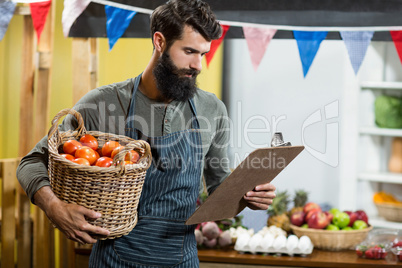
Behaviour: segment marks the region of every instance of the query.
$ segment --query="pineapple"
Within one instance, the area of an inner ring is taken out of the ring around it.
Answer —
[[[268,213],[269,217],[267,223],[268,226],[274,225],[288,232],[290,231],[290,220],[287,214],[287,208],[290,200],[289,199],[289,195],[286,190],[282,192],[278,192],[271,205],[268,209]]]
[[[308,199],[308,194],[306,191],[302,190],[297,190],[296,189],[294,198],[293,200],[294,206],[291,210],[289,214],[289,216],[298,211],[303,211],[303,207],[304,207]]]

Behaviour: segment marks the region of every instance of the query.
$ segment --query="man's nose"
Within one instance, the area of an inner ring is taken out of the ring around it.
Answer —
[[[197,71],[201,71],[202,69],[202,58],[204,58],[200,55],[195,55],[192,62],[191,61],[190,68],[197,70]]]

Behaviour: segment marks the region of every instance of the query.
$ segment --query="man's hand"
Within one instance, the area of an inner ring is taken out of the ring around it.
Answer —
[[[269,183],[259,185],[255,187],[253,191],[248,191],[244,197],[244,199],[248,202],[248,206],[250,209],[257,210],[264,210],[268,209],[269,205],[271,205],[273,200],[276,195],[275,194],[275,190],[276,190],[275,186]]]
[[[51,222],[62,232],[66,235],[66,237],[81,244],[89,243],[90,244],[96,243],[97,240],[90,235],[106,236],[110,234],[108,230],[89,224],[86,219],[95,219],[101,217],[101,214],[78,205],[74,204],[69,204],[62,201],[55,196],[50,187],[44,186],[34,196],[35,203],[44,211]]]

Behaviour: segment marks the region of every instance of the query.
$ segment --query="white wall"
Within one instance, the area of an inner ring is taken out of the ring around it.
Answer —
[[[290,141],[294,145],[303,145],[307,148],[273,181],[278,190],[286,190],[293,195],[295,189],[304,189],[308,191],[310,201],[346,209],[354,209],[356,205],[352,197],[348,196],[348,191],[356,191],[356,185],[352,182],[355,170],[355,166],[348,166],[356,155],[356,150],[348,150],[355,145],[355,136],[349,137],[358,123],[357,109],[356,104],[359,81],[374,81],[402,81],[402,69],[393,43],[372,42],[357,77],[354,73],[345,45],[342,40],[327,40],[323,41],[306,77],[304,78],[296,40],[272,40],[257,71],[253,70],[245,39],[225,40],[226,49],[225,100],[233,125],[233,134],[230,153],[233,167],[255,148],[269,146],[273,132],[282,132],[286,141]],[[348,183],[352,183],[350,189],[341,189],[342,186],[348,188]],[[246,134],[243,129],[256,130]]]

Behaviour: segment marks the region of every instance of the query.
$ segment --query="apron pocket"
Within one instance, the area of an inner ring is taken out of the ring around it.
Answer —
[[[119,258],[123,261],[143,265],[166,266],[172,266],[180,263],[183,259],[183,246],[186,227],[184,223],[185,222],[164,220],[153,218],[140,218],[134,229],[127,235],[114,240],[114,249]]]

